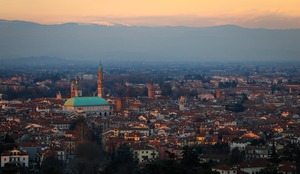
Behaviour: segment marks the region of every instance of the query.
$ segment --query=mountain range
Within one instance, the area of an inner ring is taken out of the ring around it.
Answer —
[[[107,26],[94,24],[74,23],[54,24],[48,25],[22,21],[16,21],[0,20],[0,59],[4,60],[23,57],[57,57],[69,60],[93,60],[134,61],[138,60],[153,61],[240,61],[300,61],[300,29],[253,29],[230,25],[198,28],[180,26],[176,27],[164,26],[160,27],[130,26],[119,25]]]

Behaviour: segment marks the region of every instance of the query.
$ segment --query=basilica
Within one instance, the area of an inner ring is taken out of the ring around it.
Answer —
[[[63,110],[69,112],[78,112],[95,113],[99,114],[101,116],[107,116],[112,114],[112,111],[109,103],[103,98],[102,98],[104,94],[103,81],[103,68],[101,64],[100,65],[98,69],[97,89],[98,95],[96,96],[86,97],[82,96],[82,92],[79,88],[79,82],[77,79],[76,81],[71,83],[71,98],[69,99],[64,103]]]

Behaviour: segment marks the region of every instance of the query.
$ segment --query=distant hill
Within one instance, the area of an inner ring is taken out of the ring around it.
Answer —
[[[42,56],[44,57],[29,57],[19,58],[3,59],[5,64],[13,64],[18,63],[26,65],[35,65],[52,64],[62,64],[67,63],[67,61],[63,59],[51,57]]]
[[[76,59],[97,60],[101,59],[118,60],[132,60],[170,61],[185,60],[222,61],[280,61],[284,60],[291,61],[300,61],[300,29],[269,30],[267,29],[249,29],[231,25],[199,28],[187,27],[149,27],[127,26],[118,25],[112,26],[105,26],[90,24],[69,23],[57,25],[43,25],[30,22],[0,20],[0,59],[8,59],[22,57],[60,57],[69,60]]]

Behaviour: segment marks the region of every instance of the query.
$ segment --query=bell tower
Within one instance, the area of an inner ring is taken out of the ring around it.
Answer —
[[[98,97],[102,97],[101,98],[104,96],[103,81],[103,68],[101,62],[100,63],[98,70],[98,76],[97,85]]]
[[[71,82],[71,97],[70,95],[71,98],[75,97],[75,86],[74,82]]]
[[[71,82],[71,98],[74,97],[78,97],[82,96],[82,90],[79,89],[79,80],[77,79],[75,79],[75,82]]]
[[[150,99],[154,99],[154,87],[152,79],[150,83],[148,86],[148,96]]]
[[[186,101],[186,97],[185,96],[181,96],[179,100],[179,110],[182,111],[186,109],[185,107]]]

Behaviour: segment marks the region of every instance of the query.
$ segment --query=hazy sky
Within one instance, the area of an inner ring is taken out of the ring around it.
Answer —
[[[157,26],[207,26],[231,24],[254,28],[300,28],[300,0],[83,0],[0,0],[0,18],[10,20],[24,20],[47,24],[71,22],[77,22],[100,23],[107,24],[114,23],[130,25]]]

